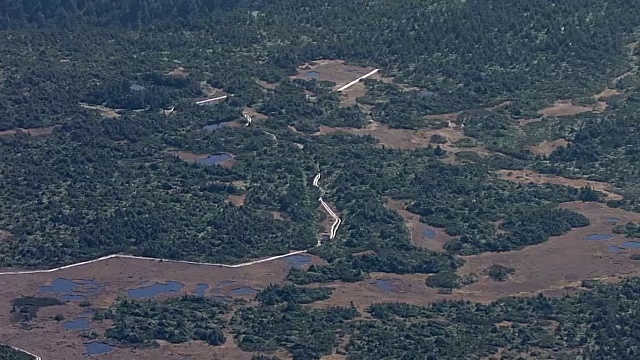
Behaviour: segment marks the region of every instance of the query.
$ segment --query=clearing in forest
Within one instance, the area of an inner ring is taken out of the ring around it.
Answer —
[[[572,116],[584,113],[593,111],[595,107],[588,106],[576,105],[570,100],[559,100],[554,102],[553,106],[552,106],[539,110],[538,113],[543,116],[550,117],[555,117]]]
[[[420,221],[420,216],[410,212],[405,209],[406,205],[406,201],[395,200],[388,198],[385,203],[386,207],[397,212],[404,220],[410,234],[412,244],[417,247],[434,251],[444,251],[443,248],[446,243],[453,238],[445,233],[443,229],[431,227]]]
[[[114,109],[101,105],[95,105],[83,103],[79,104],[84,108],[87,109],[97,111],[102,117],[112,119],[120,117],[123,110],[124,109]]]
[[[365,67],[347,64],[342,60],[318,60],[298,67],[298,74],[290,77],[292,79],[299,79],[310,80],[314,79],[322,81],[329,81],[336,84],[336,89],[374,70],[374,67]]]
[[[559,139],[551,141],[546,140],[538,144],[526,147],[534,154],[540,156],[546,156],[550,155],[554,151],[559,148],[566,147],[569,145],[569,141],[563,139]]]
[[[542,184],[546,183],[567,186],[576,188],[589,187],[604,194],[606,196],[606,200],[621,200],[622,196],[614,192],[610,184],[603,182],[581,179],[571,179],[557,176],[541,174],[530,170],[500,170],[496,172],[498,178],[505,180],[513,181],[525,184],[531,183],[538,184]]]
[[[56,128],[60,127],[60,125],[54,125],[52,126],[36,128],[20,128],[9,130],[0,131],[0,136],[9,136],[14,135],[20,132],[26,133],[31,136],[40,136],[51,135]]]

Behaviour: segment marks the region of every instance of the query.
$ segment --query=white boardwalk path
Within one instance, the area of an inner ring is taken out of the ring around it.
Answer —
[[[319,188],[321,192],[321,196],[319,200],[324,209],[328,212],[330,216],[334,218],[334,222],[332,225],[329,238],[334,239],[336,235],[338,229],[342,222],[342,221],[331,209],[327,204],[323,201],[322,196],[324,196],[325,191],[319,186],[318,182],[321,175],[317,174],[312,182],[314,186]]]
[[[31,356],[34,357],[35,360],[42,360],[42,358],[37,355],[23,349],[22,349],[12,346],[8,345],[14,350],[22,352]]]
[[[233,94],[229,95],[225,95],[212,98],[199,101],[196,101],[196,104],[199,105],[205,104],[211,102],[228,98],[233,96]]]
[[[336,91],[340,92],[345,90],[354,85],[363,79],[367,78],[376,73],[379,72],[380,69],[375,69],[370,72],[358,78],[339,88]]]

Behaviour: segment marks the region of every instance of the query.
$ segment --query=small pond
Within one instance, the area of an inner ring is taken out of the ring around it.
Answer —
[[[609,223],[612,224],[618,224],[618,223],[621,219],[618,217],[609,217],[608,220]]]
[[[170,281],[166,283],[157,283],[150,286],[146,286],[134,289],[127,290],[127,295],[130,297],[135,299],[140,298],[148,298],[157,296],[161,294],[168,294],[178,292],[184,288],[184,284],[176,281]]]
[[[216,165],[222,162],[230,160],[233,158],[230,154],[225,153],[221,153],[219,154],[215,154],[211,155],[204,159],[198,160],[197,163],[203,165]]]
[[[203,127],[203,130],[210,132],[212,132],[222,128],[227,127],[229,126],[229,122],[225,122],[216,124],[208,125],[207,125]]]
[[[108,353],[114,350],[114,346],[106,343],[100,342],[91,342],[85,344],[85,349],[87,354],[90,355],[100,355]]]
[[[609,246],[608,248],[609,252],[613,252],[615,253],[623,251],[624,249],[618,246]]]
[[[65,278],[58,278],[53,281],[51,285],[45,285],[39,287],[39,292],[44,293],[65,293],[72,292],[81,284]]]
[[[627,241],[629,242],[624,242],[621,246],[622,248],[627,249],[640,249],[640,242],[638,241]]]
[[[207,284],[197,284],[195,292],[196,297],[197,296],[205,296],[206,291],[209,289],[209,285]]]
[[[82,295],[74,294],[67,294],[60,296],[60,300],[68,302],[77,302],[84,301],[86,300],[86,296]]]
[[[300,268],[311,263],[312,259],[312,255],[301,254],[297,254],[295,255],[289,256],[285,258],[287,263],[288,268]]]
[[[63,323],[63,325],[64,329],[69,330],[84,330],[89,328],[90,320],[87,318],[78,318],[73,320]]]
[[[614,237],[612,236],[614,235],[606,234],[591,234],[587,236],[583,239],[590,241],[599,241],[608,240]]]
[[[44,285],[38,287],[39,292],[45,294],[56,294],[64,301],[82,301],[86,300],[86,295],[98,293],[102,287],[94,280],[72,280],[64,278],[57,278],[52,281],[51,285]]]
[[[387,292],[394,292],[393,281],[389,279],[380,279],[376,280],[376,286],[383,290]]]
[[[305,76],[308,77],[317,77],[319,76],[319,72],[315,71],[311,71],[307,72]]]
[[[434,239],[436,236],[436,231],[432,229],[426,229],[424,232],[424,236],[429,239]]]
[[[259,291],[259,290],[249,287],[245,286],[245,287],[236,288],[231,290],[231,294],[234,296],[254,295]]]

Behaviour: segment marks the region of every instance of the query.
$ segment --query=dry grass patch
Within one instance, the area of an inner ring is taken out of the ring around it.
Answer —
[[[403,218],[410,233],[412,244],[417,247],[434,251],[443,251],[444,244],[453,238],[445,233],[443,229],[431,227],[420,221],[420,216],[405,210],[406,202],[387,198],[385,204],[386,207],[397,212]],[[435,238],[428,238],[425,234],[428,228],[435,231]]]
[[[549,155],[554,151],[559,148],[566,147],[569,145],[569,141],[562,139],[556,139],[558,140],[548,141],[546,140],[541,143],[536,145],[532,145],[527,147],[533,154],[541,156],[545,156]]]
[[[546,183],[567,186],[577,188],[588,187],[601,192],[606,196],[607,200],[621,200],[622,196],[614,192],[610,184],[603,182],[581,179],[570,179],[558,176],[540,174],[534,171],[528,170],[500,170],[496,172],[498,178],[505,180],[513,181],[526,184],[530,183],[537,184],[542,184]]]
[[[526,247],[521,250],[498,253],[486,253],[465,257],[466,264],[457,272],[461,275],[473,273],[482,274],[483,270],[494,264],[500,264],[517,270],[508,281],[500,282],[494,281],[486,276],[481,277],[479,281],[460,290],[461,292],[482,293],[494,296],[529,295],[542,292],[548,295],[561,295],[567,292],[574,292],[581,289],[581,281],[587,279],[618,279],[638,272],[637,266],[628,258],[628,254],[609,252],[609,246],[625,241],[625,237],[618,235],[608,241],[588,241],[583,239],[590,234],[611,234],[613,226],[609,220],[612,217],[621,218],[621,223],[640,220],[640,214],[628,212],[623,210],[610,208],[600,203],[571,202],[560,205],[563,208],[570,209],[583,214],[589,218],[591,225],[583,228],[574,229],[565,235],[553,237],[541,244]]]
[[[209,98],[227,95],[229,94],[227,93],[222,89],[215,88],[209,84],[205,81],[201,81],[200,84],[201,88],[205,95],[205,98]]]
[[[180,66],[170,71],[168,74],[170,76],[181,78],[185,78],[189,76],[189,73],[184,67]]]
[[[243,110],[244,113],[252,118],[253,121],[260,120],[264,120],[268,118],[268,116],[262,113],[257,112],[255,109],[249,107],[245,107]]]
[[[555,117],[572,116],[587,112],[590,112],[594,110],[594,107],[576,105],[570,100],[558,100],[551,106],[540,110],[537,112],[543,116],[550,117]]]
[[[0,131],[0,136],[9,136],[14,135],[20,132],[25,133],[29,135],[34,137],[41,136],[51,135],[55,129],[60,127],[60,125],[55,125],[51,126],[38,128],[21,128],[9,130]]]
[[[5,230],[0,229],[0,241],[8,240],[12,238],[13,236],[14,235],[10,232]]]
[[[211,294],[216,284],[229,279],[236,283],[222,288],[223,295],[228,295],[232,288],[242,287],[263,288],[272,283],[282,283],[288,273],[289,265],[286,259],[279,259],[274,261],[241,268],[227,268],[130,259],[111,259],[51,273],[13,276],[0,276],[0,286],[4,289],[0,294],[0,338],[9,341],[11,345],[21,347],[37,354],[56,354],[46,358],[75,360],[86,359],[83,343],[87,340],[79,336],[80,332],[63,330],[62,323],[51,319],[58,312],[68,320],[74,319],[87,310],[73,303],[42,309],[31,330],[26,330],[11,323],[11,299],[24,295],[37,295],[39,286],[50,283],[56,278],[79,279],[93,279],[103,286],[102,290],[88,298],[94,307],[108,307],[128,289],[135,288],[148,282],[165,282],[171,280],[185,284],[183,290],[171,296],[180,296],[187,293],[193,293],[199,283],[211,285],[207,293]],[[162,344],[158,347],[145,349],[116,348],[113,352],[100,356],[101,359],[147,359],[151,360],[206,359],[251,359],[252,354],[241,351],[230,336],[225,344],[219,347],[212,347],[202,342],[190,342],[182,344]],[[109,323],[91,322],[91,328],[101,334],[108,328]],[[313,255],[312,263],[319,265],[325,263]]]
[[[280,84],[277,83],[268,83],[270,82],[260,80],[256,80],[256,83],[265,89],[273,90],[274,89]]]
[[[274,219],[282,221],[286,221],[286,217],[285,217],[284,213],[283,213],[279,211],[271,211],[271,213]]]
[[[166,150],[165,153],[173,156],[177,157],[182,160],[190,163],[194,163],[200,160],[202,160],[208,157],[210,155],[206,154],[196,154],[186,151],[180,151]]]
[[[347,64],[342,60],[318,60],[298,67],[298,74],[290,77],[292,79],[301,79],[308,80],[315,79],[323,81],[329,81],[335,83],[337,88],[346,84],[376,69],[372,67],[365,67]]]
[[[87,109],[97,111],[102,117],[112,119],[120,117],[123,110],[124,109],[114,109],[106,107],[102,105],[94,105],[83,103],[79,104],[84,108]]]
[[[246,194],[236,195],[229,195],[228,197],[228,201],[232,203],[234,205],[238,207],[244,205],[246,200],[247,194],[245,193]]]

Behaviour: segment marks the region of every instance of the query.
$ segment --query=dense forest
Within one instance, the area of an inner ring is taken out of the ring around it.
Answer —
[[[640,348],[634,335],[639,280],[610,285],[590,283],[590,292],[558,299],[543,297],[504,299],[489,304],[443,302],[425,306],[374,304],[365,312],[352,307],[314,307],[314,302],[331,300],[331,283],[364,281],[370,273],[425,274],[425,286],[446,289],[465,287],[478,279],[456,274],[468,255],[519,250],[591,224],[585,215],[559,206],[567,202],[596,202],[639,212],[640,7],[628,0],[533,0],[396,0],[313,1],[305,0],[120,0],[6,0],[0,8],[0,259],[0,267],[46,268],[118,253],[183,260],[233,263],[310,248],[325,264],[289,270],[286,284],[270,284],[249,303],[224,304],[209,298],[188,296],[160,301],[121,299],[94,319],[114,321],[104,337],[127,346],[153,346],[158,339],[174,343],[202,340],[215,347],[232,340],[259,360],[276,359],[274,351],[287,351],[295,360],[314,359],[339,351],[349,359],[478,359],[501,353],[502,358],[636,359]],[[381,76],[363,80],[360,97],[348,103],[330,80],[294,78],[299,68],[321,59],[344,60],[348,65],[381,68]],[[498,170],[523,171],[607,182],[622,199],[614,199],[592,188],[508,181],[496,175]],[[414,245],[410,227],[390,203],[397,204],[449,238],[439,252]],[[317,202],[321,192],[311,181],[320,172],[324,198],[343,218],[337,237],[316,247],[326,215]],[[54,298],[22,297],[12,303],[13,321],[33,321],[40,307],[59,304]],[[497,282],[509,280],[516,270],[496,263],[482,273]],[[632,238],[640,235],[639,225],[625,222],[613,230]],[[0,359],[22,359],[25,355],[2,346]],[[215,166],[203,160],[213,154],[226,154],[230,159]],[[548,107],[561,100],[575,112],[548,112]],[[246,127],[243,114],[260,114]],[[203,106],[195,101],[228,95]],[[405,146],[393,145],[386,136],[400,138]],[[561,144],[540,152],[537,144]]]

